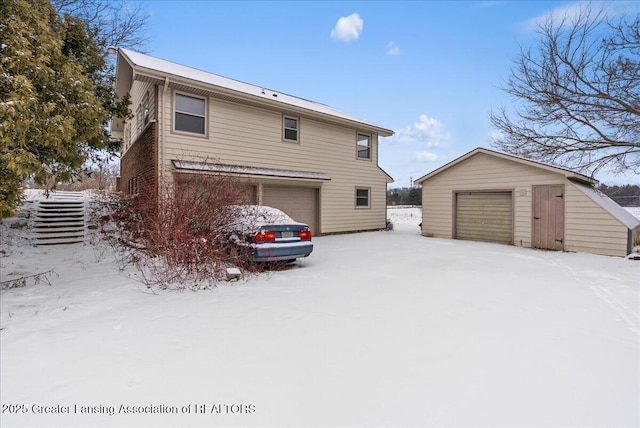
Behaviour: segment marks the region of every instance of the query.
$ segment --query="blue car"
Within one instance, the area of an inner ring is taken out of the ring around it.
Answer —
[[[257,205],[233,206],[236,221],[233,233],[229,239],[236,247],[240,255],[247,260],[255,262],[275,262],[282,261],[291,262],[299,258],[307,257],[313,252],[312,233],[307,224],[297,222],[280,210],[272,207]]]

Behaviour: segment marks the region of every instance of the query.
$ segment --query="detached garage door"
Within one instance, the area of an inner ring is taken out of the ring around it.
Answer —
[[[513,244],[513,209],[511,192],[461,192],[456,194],[456,200],[455,239],[494,242],[508,244]]]
[[[317,224],[317,205],[317,189],[311,188],[285,187],[279,187],[265,186],[263,189],[263,195],[262,199],[263,205],[271,206],[280,209],[286,213],[296,221],[308,224],[314,234],[318,233]]]

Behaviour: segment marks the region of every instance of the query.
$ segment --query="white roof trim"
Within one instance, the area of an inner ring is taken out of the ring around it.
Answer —
[[[216,172],[230,174],[267,176],[283,178],[305,179],[329,181],[332,179],[326,174],[319,172],[301,171],[266,168],[231,165],[189,161],[175,160],[171,160],[176,169],[185,170],[201,171]]]
[[[333,108],[327,105],[315,102],[239,81],[193,68],[143,54],[132,50],[121,48],[119,50],[134,68],[139,67],[165,75],[170,75],[234,91],[255,97],[268,102],[282,104],[303,109],[356,123],[367,128],[375,128],[380,135],[387,136],[393,135],[393,131],[363,120]]]
[[[533,160],[514,155],[479,147],[459,157],[437,169],[415,180],[414,184],[418,185],[438,174],[456,165],[477,154],[481,153],[516,162],[543,169],[561,174],[568,178],[592,184],[598,184],[597,180],[591,177],[579,173],[566,168]]]
[[[638,219],[614,201],[607,196],[591,187],[578,183],[573,182],[572,184],[576,186],[579,190],[617,219],[629,229],[633,230],[640,225],[640,220]]]

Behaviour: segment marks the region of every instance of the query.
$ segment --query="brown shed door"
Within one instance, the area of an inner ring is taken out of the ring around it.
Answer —
[[[317,189],[313,188],[295,187],[288,187],[264,186],[262,200],[263,205],[275,207],[283,211],[296,221],[308,224],[313,234],[319,233],[317,226],[318,209],[317,196]]]
[[[513,219],[512,192],[458,192],[456,198],[455,238],[464,240],[485,241],[509,244],[513,244]]]
[[[553,250],[564,250],[564,185],[533,186],[533,248]]]

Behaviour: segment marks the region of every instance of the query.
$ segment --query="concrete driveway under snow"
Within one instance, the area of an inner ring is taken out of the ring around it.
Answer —
[[[548,252],[491,244],[419,237],[419,209],[389,210],[396,230],[314,238],[315,253],[288,269],[198,292],[150,292],[125,271],[120,271],[109,249],[103,246],[29,247],[9,239],[2,261],[2,273],[56,270],[50,282],[1,292],[0,396],[3,407],[1,426],[499,426],[639,426],[639,306],[640,262],[587,254]]]

